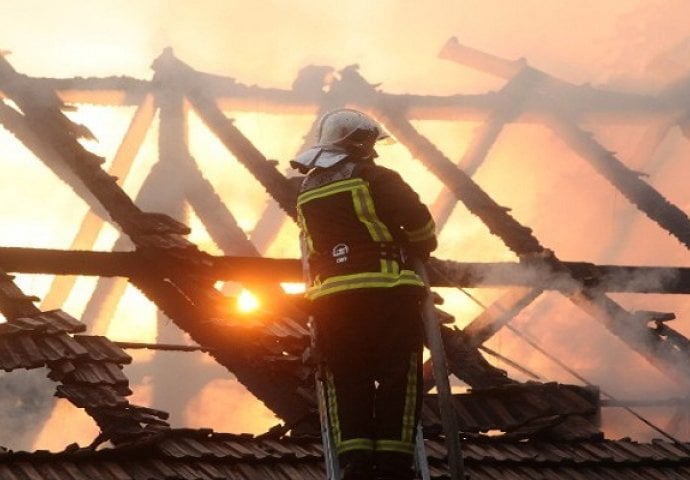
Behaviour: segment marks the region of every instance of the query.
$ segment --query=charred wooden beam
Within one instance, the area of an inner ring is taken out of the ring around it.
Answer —
[[[525,69],[515,75],[497,95],[502,98],[500,107],[493,111],[478,129],[459,163],[457,167],[471,177],[483,162],[502,131],[505,125],[519,117],[523,110],[525,99],[530,96],[530,92],[538,87],[540,78],[529,69]],[[457,203],[457,199],[449,190],[443,190],[431,205],[431,209],[434,214],[434,218],[438,227],[442,228],[450,216]]]
[[[79,77],[58,79],[54,78],[38,78],[34,80],[37,88],[48,91],[55,91],[65,103],[83,103],[105,105],[140,105],[155,87],[151,81],[124,76],[111,76],[109,77]]]
[[[432,143],[413,128],[409,121],[396,112],[394,106],[389,106],[379,117],[389,131],[395,135],[415,156],[423,161],[426,167],[446,185],[458,199],[462,201],[473,214],[480,216],[491,232],[504,240],[509,248],[515,252],[528,251],[535,252],[544,249],[528,228],[518,224],[514,221],[505,221],[508,216],[508,209],[497,204],[468,176],[456,168],[454,164]]]
[[[295,186],[279,172],[274,163],[270,161],[233,125],[231,120],[225,116],[212,97],[200,88],[196,81],[199,74],[188,66],[173,56],[172,52],[168,50],[155,61],[154,66],[156,77],[163,80],[172,79],[182,90],[202,119],[228,149],[253,175],[291,218],[296,218],[296,199],[297,191]]]
[[[284,224],[286,217],[284,213],[280,209],[280,205],[272,198],[268,203],[264,211],[258,220],[251,234],[251,240],[255,244],[260,252],[264,252],[276,236]],[[320,104],[309,130],[304,136],[304,140],[295,154],[297,155],[315,143],[321,117],[330,110],[343,107],[342,99],[333,95],[329,93],[321,97]],[[295,182],[299,181],[288,174],[289,182]],[[297,85],[292,88],[299,88]],[[294,172],[296,176],[298,172]]]
[[[418,132],[414,128],[395,105],[385,105],[373,86],[365,81],[353,67],[343,73],[342,89],[349,91],[353,98],[362,97],[362,105],[373,105],[374,116],[384,123],[388,130],[416,156],[464,203],[470,212],[478,216],[493,234],[501,238],[505,245],[521,258],[541,266],[574,281],[571,289],[564,292],[574,303],[598,320],[613,333],[623,339],[634,349],[663,372],[685,382],[690,382],[690,351],[682,353],[664,337],[649,328],[640,329],[631,314],[599,290],[592,288],[572,275],[565,264],[551,251],[544,248],[528,228],[522,225],[491,199],[471,178],[455,167],[436,146]],[[635,334],[630,334],[630,330],[635,330]]]
[[[2,89],[22,110],[31,124],[33,130],[59,152],[66,165],[96,197],[123,231],[131,238],[151,272],[156,272],[157,278],[147,277],[137,283],[145,294],[178,324],[190,332],[194,332],[193,323],[203,321],[206,309],[211,309],[220,317],[224,312],[216,310],[225,298],[214,288],[207,277],[199,278],[183,270],[164,268],[170,258],[183,258],[187,262],[203,261],[204,255],[192,244],[182,237],[189,229],[166,215],[143,212],[100,167],[102,161],[79,144],[76,139],[79,129],[60,112],[62,103],[54,92],[28,88],[21,83],[22,78],[5,62],[0,67]],[[286,386],[280,371],[295,367],[282,361],[283,357],[270,349],[279,348],[289,350],[289,346],[282,346],[275,336],[263,334],[255,337],[236,339],[224,345],[224,349],[238,352],[234,357],[219,357],[220,363],[233,371],[247,372],[241,375],[254,392],[274,410],[294,422],[308,415],[311,408],[299,391],[304,385]],[[192,313],[161,307],[167,305],[182,308],[185,301],[191,302]],[[150,185],[163,169],[159,163],[146,181]],[[161,82],[158,89],[177,88],[175,83]],[[141,195],[138,201],[144,204],[160,205],[147,198]],[[299,405],[298,411],[285,412],[288,405]],[[160,195],[156,195],[155,202],[164,202]],[[257,368],[263,369],[263,375],[256,375]],[[146,285],[158,285],[166,288],[151,288]],[[206,331],[217,332],[205,324]],[[145,184],[142,190],[150,193]],[[211,334],[208,338],[219,338]],[[284,328],[278,333],[288,330]]]
[[[673,113],[681,109],[676,98],[667,94],[661,95],[631,94],[595,88],[588,84],[582,85],[574,85],[548,75],[529,66],[525,59],[509,60],[460,44],[456,37],[450,37],[439,53],[439,58],[449,60],[490,74],[509,79],[525,68],[537,71],[547,79],[551,86],[559,89],[559,95],[545,95],[532,97],[526,109],[533,112],[547,113],[555,107],[563,108],[580,116],[610,114],[631,118],[637,115],[644,116]]]
[[[122,185],[126,179],[136,156],[143,142],[154,117],[155,110],[152,96],[148,95],[143,100],[134,114],[125,135],[114,156],[108,173],[117,178],[117,182]],[[90,209],[84,217],[77,233],[70,246],[70,250],[91,250],[105,222]],[[43,299],[42,306],[60,306],[65,302],[76,282],[76,278],[61,276],[54,279],[48,292]]]
[[[633,165],[640,165],[639,170],[650,176],[655,175],[663,166],[666,161],[670,160],[671,156],[666,154],[658,155],[654,154],[669,134],[672,128],[679,124],[685,114],[680,116],[666,116],[653,122],[638,139],[632,156],[627,159],[627,163]],[[603,258],[614,258],[620,247],[631,236],[635,225],[635,219],[639,217],[634,209],[626,209],[619,217],[611,232],[609,239],[605,240],[607,244],[600,255]]]
[[[653,187],[640,178],[639,173],[631,170],[612,153],[601,146],[589,133],[582,130],[565,114],[555,114],[550,124],[571,148],[587,161],[634,205],[651,219],[681,242],[686,248],[690,248],[690,219],[684,211],[670,202]]]
[[[287,90],[244,85],[229,77],[210,76],[204,73],[198,85],[216,101],[222,109],[227,110],[274,113],[293,113],[314,115],[321,102],[320,97],[311,94],[307,95],[297,89]],[[41,88],[53,89],[64,102],[117,106],[124,105],[136,106],[156,88],[150,81],[126,77],[85,78],[75,77],[61,79],[47,78],[36,79]],[[421,120],[454,120],[460,115],[468,119],[480,119],[501,106],[501,100],[494,94],[490,92],[485,94],[460,94],[443,96],[406,94],[384,94],[400,104],[404,104],[409,118]],[[629,118],[668,113],[677,108],[677,102],[668,100],[663,96],[659,97],[618,92],[603,91],[587,85],[577,87],[574,97],[566,98],[567,104],[575,108],[583,115],[625,115]],[[529,103],[528,113],[520,120],[529,122],[541,121],[545,105],[536,100]],[[484,60],[474,65],[464,60],[459,63],[478,68],[483,71],[491,71]],[[456,60],[451,53],[442,52],[441,58]],[[512,76],[513,68],[508,68],[501,76],[508,78]],[[482,57],[492,57],[484,52],[480,52]],[[4,93],[0,90],[0,99]],[[520,61],[517,66],[524,66]]]
[[[635,399],[609,399],[605,398],[601,400],[601,407],[621,408],[644,407],[678,407],[690,409],[690,399],[686,398],[649,399],[643,399],[639,400]]]
[[[690,269],[683,267],[657,267],[635,266],[599,265],[586,262],[561,262],[567,272],[555,271],[547,264],[527,261],[519,263],[502,262],[494,263],[467,263],[433,258],[430,262],[430,277],[434,286],[461,287],[481,286],[492,287],[511,286],[536,287],[547,290],[570,291],[579,282],[591,288],[604,292],[670,293],[675,294],[690,293]]]
[[[522,310],[541,294],[543,290],[539,288],[512,288],[502,296],[495,301],[463,329],[464,334],[466,335],[468,344],[476,347],[484,343],[496,333],[499,329],[510,321]]]
[[[108,215],[105,210],[71,170],[66,167],[62,154],[45,141],[39,133],[34,130],[29,120],[26,116],[5,104],[4,102],[0,102],[0,124],[16,138],[63,182],[82,198],[97,215],[106,219]],[[2,74],[0,74],[0,89],[2,81]],[[1,71],[2,60],[0,56],[0,69]]]
[[[37,274],[74,275],[109,277],[128,277],[155,273],[145,261],[147,257],[140,252],[95,252],[13,247],[0,247],[0,266],[8,272]],[[529,264],[503,262],[491,263],[461,262],[433,258],[429,261],[432,286],[469,288],[522,287],[567,291],[573,287],[572,279]],[[582,262],[563,262],[573,277],[603,292],[624,292],[682,294],[690,294],[690,268],[680,267],[659,267],[598,265]],[[217,280],[257,283],[302,282],[301,265],[299,259],[228,256],[221,257],[204,254],[205,262],[187,262],[182,258],[171,258],[167,260],[170,270],[185,271]],[[168,272],[164,266],[162,273]]]
[[[214,243],[227,255],[246,256],[258,256],[259,252],[239,225],[230,211],[208,180],[204,178],[202,173],[195,165],[188,168],[186,172],[191,177],[187,179],[185,191],[190,205],[206,229]]]
[[[292,218],[296,217],[296,204],[297,186],[279,172],[275,166],[275,163],[268,160],[244,136],[223,113],[220,109],[198,92],[190,92],[190,100],[202,119],[224,144],[264,187],[271,197],[275,199],[283,210]]]
[[[585,159],[632,203],[659,225],[677,238],[682,243],[690,249],[690,218],[679,208],[672,204],[651,186],[642,180],[637,172],[632,171],[611,152],[602,147],[590,134],[582,130],[575,122],[581,102],[565,105],[562,99],[570,97],[577,97],[578,87],[557,79],[531,67],[527,67],[524,61],[512,62],[462,46],[454,39],[450,39],[442,51],[442,57],[469,64],[488,72],[511,78],[519,72],[531,71],[545,86],[542,95],[546,102],[551,102],[549,109],[552,113],[547,116],[545,123],[553,128],[575,152]],[[669,116],[677,122],[684,116],[680,112],[687,112],[687,107],[680,106],[669,111]]]
[[[116,183],[115,179],[101,169],[103,159],[84,148],[77,139],[89,133],[83,127],[72,122],[62,112],[64,105],[54,91],[41,89],[14,70],[4,58],[0,58],[0,89],[20,107],[31,129],[48,146],[56,151],[59,159],[76,176],[107,211],[111,218],[132,237],[139,237],[140,242],[150,246],[152,240],[162,234],[176,235],[188,233],[187,227],[164,215],[143,213]],[[179,237],[168,236],[167,245],[185,248],[193,246]]]
[[[477,345],[473,345],[468,337],[461,331],[442,326],[441,333],[448,363],[448,368],[451,373],[462,380],[475,389],[488,388],[519,383],[507,376],[506,372],[490,364],[480,353]]]

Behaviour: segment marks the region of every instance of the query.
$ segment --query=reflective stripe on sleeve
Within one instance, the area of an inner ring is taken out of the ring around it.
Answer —
[[[417,242],[426,240],[433,237],[435,234],[435,223],[432,218],[427,224],[422,227],[418,229],[406,231],[405,232],[407,239],[411,242]]]

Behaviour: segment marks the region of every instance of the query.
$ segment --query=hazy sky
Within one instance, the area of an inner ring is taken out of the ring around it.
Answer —
[[[449,84],[443,74],[452,75],[453,68],[436,59],[437,52],[448,38],[456,35],[461,42],[509,59],[526,56],[535,64],[577,82],[597,80],[605,63],[618,55],[627,55],[632,44],[618,40],[621,34],[639,34],[653,26],[657,16],[667,24],[664,37],[655,39],[654,49],[662,49],[676,38],[684,18],[679,11],[686,2],[670,0],[547,0],[440,0],[425,2],[406,0],[380,0],[324,1],[154,0],[127,1],[119,0],[1,0],[0,16],[3,20],[0,48],[14,52],[10,59],[19,70],[32,75],[64,76],[124,74],[148,78],[150,61],[169,45],[179,57],[199,69],[234,76],[244,83],[275,86],[287,84],[302,66],[312,63],[341,67],[357,62],[368,77],[402,89],[428,89],[457,84],[457,73]],[[647,8],[655,15],[646,15],[648,26],[626,19],[626,15]],[[641,62],[648,53],[637,46],[634,51]]]

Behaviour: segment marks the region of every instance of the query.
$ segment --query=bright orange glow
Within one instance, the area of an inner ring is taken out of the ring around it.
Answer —
[[[187,405],[184,414],[185,424],[193,428],[210,427],[217,431],[236,432],[259,434],[274,426],[278,421],[273,413],[262,402],[258,400],[240,383],[233,379],[226,379],[218,378],[205,385]]]
[[[245,313],[249,313],[254,311],[258,309],[260,305],[259,299],[253,294],[249,290],[243,289],[237,298],[237,307],[240,312]]]
[[[62,399],[58,399],[48,419],[47,419],[43,429],[34,441],[32,449],[42,449],[52,451],[59,451],[63,449],[65,445],[75,442],[82,445],[88,444],[94,438],[98,435],[98,427],[93,420],[83,410],[76,407],[66,400]]]
[[[284,292],[288,294],[300,294],[305,292],[306,288],[304,283],[300,282],[284,282],[280,284],[280,285]]]

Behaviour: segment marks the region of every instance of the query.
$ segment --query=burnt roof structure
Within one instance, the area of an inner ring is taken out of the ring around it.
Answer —
[[[347,105],[373,115],[443,186],[431,207],[440,229],[446,226],[454,208],[461,204],[516,256],[517,262],[472,263],[434,257],[429,264],[433,286],[464,288],[501,287],[505,292],[463,328],[442,327],[451,372],[471,387],[471,392],[455,396],[455,405],[465,437],[466,463],[472,478],[623,478],[685,478],[690,467],[689,446],[658,428],[667,440],[650,444],[605,440],[601,431],[599,391],[592,385],[518,382],[486,360],[483,354],[501,355],[484,344],[503,327],[518,333],[510,321],[545,292],[558,292],[666,375],[686,386],[690,378],[688,338],[668,325],[674,313],[628,310],[612,296],[618,293],[690,293],[690,271],[684,267],[620,266],[564,261],[472,178],[503,130],[515,121],[545,124],[632,205],[686,248],[690,246],[690,218],[581,126],[591,116],[621,114],[655,119],[646,147],[651,153],[671,128],[690,129],[686,81],[655,95],[615,92],[568,84],[519,61],[505,61],[463,46],[451,38],[440,56],[509,79],[502,90],[480,95],[437,96],[387,93],[366,81],[355,66],[346,67],[331,78],[334,68],[314,66],[303,69],[290,90],[246,86],[231,79],[196,71],[167,50],[153,63],[154,77],[148,81],[125,77],[52,79],[27,77],[0,57],[0,123],[90,206],[70,250],[0,247],[0,310],[7,321],[0,325],[0,368],[14,376],[19,369],[45,368],[58,393],[95,419],[101,434],[86,448],[71,446],[59,454],[0,452],[2,478],[89,478],[89,471],[119,479],[319,478],[322,473],[312,367],[309,363],[307,319],[301,299],[283,292],[277,282],[300,280],[298,260],[263,257],[264,248],[295,215],[296,183],[260,151],[225,114],[224,110],[313,115],[314,123],[324,111]],[[171,428],[166,412],[129,403],[130,386],[121,368],[131,360],[119,344],[102,336],[82,334],[95,319],[110,317],[128,282],[140,290],[159,310],[280,418],[282,425],[260,437]],[[187,125],[190,109],[255,179],[271,199],[249,238],[190,153]],[[81,104],[136,107],[132,121],[106,172],[103,159],[79,143],[93,134],[63,112]],[[60,309],[43,310],[33,304],[39,300],[22,292],[8,273],[57,274],[44,302],[61,305],[74,287],[74,276],[88,275],[100,277],[81,322]],[[415,126],[416,120],[462,121],[482,121],[460,161],[455,163]],[[249,324],[232,315],[226,294],[215,286],[220,280],[248,283],[272,299],[257,323]],[[159,117],[158,158],[134,199],[121,187],[157,113]],[[422,416],[435,478],[444,478],[443,450],[433,394],[428,396]],[[187,201],[225,256],[210,255],[185,237],[191,229],[181,222]],[[122,233],[111,252],[91,252],[100,229],[108,221]],[[530,375],[517,361],[501,359]]]

